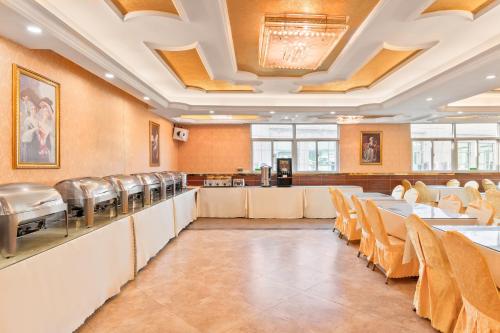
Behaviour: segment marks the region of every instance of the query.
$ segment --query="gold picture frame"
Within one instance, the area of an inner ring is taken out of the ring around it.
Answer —
[[[382,165],[383,139],[383,132],[379,131],[362,131],[360,139],[360,165]]]
[[[151,167],[156,167],[160,166],[160,124],[150,121],[149,126],[149,163]]]
[[[12,97],[13,141],[12,145],[13,153],[13,169],[55,169],[60,168],[60,84],[50,79],[23,67],[13,64],[12,69]]]

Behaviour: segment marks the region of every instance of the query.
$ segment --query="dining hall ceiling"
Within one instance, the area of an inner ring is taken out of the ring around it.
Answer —
[[[460,109],[479,110],[459,102],[470,98],[479,104],[487,99],[489,110],[500,111],[500,93],[492,92],[500,86],[500,0],[161,0],[103,0],[81,1],[55,0],[1,0],[0,17],[36,24],[43,28],[42,42],[13,29],[13,24],[0,26],[0,34],[33,48],[51,48],[100,76],[110,71],[116,76],[112,83],[140,98],[149,96],[148,102],[157,113],[174,120],[182,119],[182,115],[203,115],[209,112],[224,115],[257,115],[260,121],[332,122],[340,115],[364,116],[364,120],[386,122],[436,121]],[[492,94],[498,97],[473,98],[483,94]],[[318,61],[313,64],[304,62],[312,57]]]

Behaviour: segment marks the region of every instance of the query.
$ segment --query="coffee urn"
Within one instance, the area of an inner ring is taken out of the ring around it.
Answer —
[[[272,170],[271,166],[266,165],[262,165],[261,168],[261,186],[264,187],[271,187],[271,170]]]

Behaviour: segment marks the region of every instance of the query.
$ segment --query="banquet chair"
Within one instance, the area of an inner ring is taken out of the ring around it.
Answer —
[[[407,193],[405,192],[412,188],[412,186],[409,180],[405,179],[404,178],[401,182],[401,183],[404,188],[404,193]]]
[[[500,191],[496,189],[492,189],[487,191],[486,192],[485,196],[488,203],[489,202],[493,207],[495,211],[495,218],[499,219],[500,217]]]
[[[357,226],[358,221],[357,216],[355,211],[351,211],[350,207],[345,197],[341,191],[337,190],[337,199],[340,207],[342,217],[343,229],[343,235],[347,241],[347,246],[352,241],[361,240],[361,229]]]
[[[359,246],[358,257],[362,254],[362,255],[366,256],[368,262],[366,267],[369,267],[370,263],[374,262],[375,246],[375,239],[370,225],[369,224],[363,207],[357,196],[353,194],[351,197],[357,214],[359,226],[361,227],[361,237]]]
[[[485,200],[476,200],[478,201],[470,202],[465,212],[468,215],[477,218],[479,225],[492,225],[494,221],[494,217],[495,211],[493,207],[490,203]]]
[[[332,203],[336,212],[336,216],[335,223],[333,229],[333,233],[336,230],[340,231],[339,232],[339,236],[341,239],[342,234],[343,226],[342,218],[343,219],[337,197],[337,191],[340,191],[339,190],[333,187],[329,187],[329,190]]]
[[[403,186],[401,185],[397,185],[392,191],[391,195],[394,199],[399,200],[403,199],[403,197],[405,190]]]
[[[438,204],[438,208],[448,211],[456,213],[460,213],[462,211],[463,207],[463,206],[462,202],[458,196],[452,194],[450,195],[445,196],[439,200]]]
[[[468,239],[460,233],[453,231],[448,231],[442,238],[443,245],[446,250],[461,296],[463,302],[463,306],[456,323],[454,332],[500,332],[500,296],[485,258],[481,251]]]
[[[414,187],[418,192],[417,202],[432,205],[437,201],[436,199],[436,195],[433,194],[426,185],[426,184],[421,181],[417,181],[414,186]]]
[[[366,216],[375,237],[375,260],[374,264],[379,267],[386,277],[386,284],[393,278],[400,278],[418,276],[419,263],[417,258],[413,258],[407,263],[403,263],[403,258],[405,246],[405,241],[387,234],[382,217],[378,208],[372,200],[366,200]]]
[[[459,187],[460,185],[460,181],[456,179],[453,179],[449,180],[446,184],[447,187]]]
[[[471,202],[482,200],[481,194],[480,193],[477,188],[471,186],[467,186],[465,187],[464,187],[466,195],[470,203]]]
[[[413,303],[417,314],[421,317],[430,319],[432,327],[442,332],[452,332],[457,318],[462,306],[461,295],[453,275],[449,261],[441,241],[427,224],[420,218],[412,213],[406,221],[406,225],[410,239],[417,255],[419,262],[419,278],[417,282]]]
[[[497,190],[497,187],[495,183],[489,179],[483,179],[482,181],[482,185],[483,189],[485,192],[489,190]]]
[[[419,195],[419,192],[414,188],[412,188],[405,192],[403,197],[409,204],[413,204],[416,203]]]
[[[469,181],[464,184],[464,187],[472,187],[478,190],[479,190],[479,183],[477,181],[473,180]]]

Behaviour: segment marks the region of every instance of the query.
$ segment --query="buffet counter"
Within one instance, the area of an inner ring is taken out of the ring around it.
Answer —
[[[86,228],[79,219],[70,221],[70,236],[62,239],[53,235],[61,232],[56,226],[21,238],[18,253],[14,258],[0,259],[0,309],[2,316],[0,322],[0,332],[70,332],[75,330],[98,308],[109,298],[119,293],[121,286],[133,279],[139,270],[185,227],[196,218],[195,203],[196,188],[179,193],[174,197],[114,218],[99,218],[93,228]]]
[[[198,217],[225,218],[241,218],[245,217],[252,218],[334,218],[336,214],[332,204],[328,186],[303,186],[281,187],[266,187],[249,186],[245,187],[203,187],[199,188],[198,207]],[[347,196],[363,192],[363,188],[359,186],[341,185],[335,187],[339,189]]]

